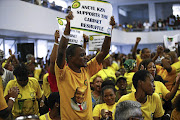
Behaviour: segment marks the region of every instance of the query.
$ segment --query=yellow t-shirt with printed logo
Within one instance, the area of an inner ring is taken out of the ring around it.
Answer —
[[[48,98],[51,93],[51,90],[50,85],[48,81],[48,79],[49,73],[46,73],[43,77],[43,84],[42,88],[44,92],[45,97]]]
[[[157,93],[159,96],[163,104],[164,104],[163,99],[165,99],[166,94],[170,92],[162,82],[158,81],[154,81],[155,89],[154,93]],[[132,84],[132,91],[135,92],[136,92],[136,90]]]
[[[57,83],[58,88],[60,95],[60,103],[61,119],[64,120],[93,120],[92,111],[92,105],[91,92],[89,79],[101,69],[102,69],[102,65],[99,65],[97,61],[96,62],[96,57],[95,57],[87,63],[87,67],[81,67],[81,73],[74,72],[73,70],[68,67],[70,66],[65,65],[63,69],[60,69],[55,62],[55,72]],[[82,107],[78,106],[81,105]]]
[[[157,75],[160,75],[161,76],[163,80],[167,81],[169,82],[165,83],[165,85],[170,92],[173,87],[173,85],[176,79],[176,68],[172,66],[170,67],[172,67],[172,71],[170,73],[166,72],[168,71],[161,66],[157,65],[156,64],[157,71]]]
[[[0,111],[3,110],[8,107],[4,98],[3,94],[3,90],[2,79],[0,75]]]
[[[131,91],[131,88],[133,84],[132,83],[132,79],[135,73],[136,72],[131,72],[127,73],[127,71],[124,75],[125,78],[126,76],[127,86],[126,88],[128,93],[132,92]]]
[[[179,61],[175,63],[171,65],[171,66],[175,67],[176,71],[176,73],[180,73],[180,61]]]
[[[116,104],[115,102],[115,104],[110,106],[105,103],[101,104],[98,104],[94,107],[93,112],[93,117],[99,117],[101,120],[102,116],[102,112],[104,112],[103,109],[106,110],[108,110],[112,112],[113,120],[114,118],[113,113],[115,112]]]
[[[147,101],[143,104],[142,102],[141,105],[141,110],[143,114],[142,115],[144,118],[144,120],[153,120],[153,117],[156,118],[162,117],[164,114],[164,112],[161,101],[158,94],[156,93],[152,93],[154,94],[150,96],[149,94],[147,97]],[[128,94],[121,97],[118,102],[119,103],[123,101],[128,100],[137,101],[135,97],[135,92],[132,92]]]
[[[37,99],[40,99],[42,96],[41,89],[39,84],[37,80],[38,79],[36,79],[32,77],[28,77],[28,84],[26,86],[22,87],[18,84],[16,79],[14,80],[9,81],[6,87],[4,92],[4,96],[8,95],[8,92],[10,88],[14,87],[18,87],[20,92],[13,105],[12,113],[14,117],[18,117],[18,116],[34,114],[39,115],[39,110],[38,103]]]

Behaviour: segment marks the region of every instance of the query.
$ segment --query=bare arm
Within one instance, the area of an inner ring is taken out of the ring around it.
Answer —
[[[68,43],[69,39],[68,39],[63,36],[62,35],[58,50],[57,61],[56,61],[59,68],[62,69],[63,68],[65,64],[66,50]],[[70,21],[73,17],[72,13],[71,11],[68,15],[67,17],[66,15],[66,20],[67,22],[66,27],[64,33],[64,35],[70,35]]]
[[[102,48],[100,52],[97,56],[96,59],[99,65],[100,64],[101,64],[106,56],[108,55],[110,47],[111,41],[111,37],[106,36],[102,46]],[[113,27],[115,24],[115,23],[113,15],[111,18],[110,25],[112,25],[112,29]]]
[[[155,56],[152,58],[153,62],[155,62],[155,61],[158,57],[159,55],[160,57],[163,56],[164,48],[160,45],[157,46],[157,51]]]
[[[49,69],[50,67],[50,72],[53,74],[55,74],[54,68],[56,57],[57,59],[58,45],[59,32],[57,29],[54,35],[55,37],[55,44],[54,44],[52,52],[50,56],[50,66]]]
[[[176,78],[176,82],[175,85],[170,92],[166,94],[165,99],[167,101],[173,99],[178,89],[180,82],[180,73],[178,73]]]
[[[136,40],[136,42],[133,49],[132,53],[133,59],[136,59],[136,55],[137,47],[140,41],[141,41],[141,37],[137,37]]]

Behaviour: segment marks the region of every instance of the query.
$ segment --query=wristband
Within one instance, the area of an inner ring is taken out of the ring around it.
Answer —
[[[71,38],[70,37],[70,35],[64,35],[64,33],[61,35],[63,36],[67,39]]]
[[[14,102],[15,102],[15,98],[11,97],[9,99],[13,101]]]
[[[58,43],[54,42],[54,45],[60,45]]]

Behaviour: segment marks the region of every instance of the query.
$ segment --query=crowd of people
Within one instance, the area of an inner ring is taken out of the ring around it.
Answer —
[[[45,65],[40,65],[42,68],[36,68],[37,64],[33,55],[28,54],[26,57],[27,61],[25,62],[19,62],[10,50],[10,56],[6,61],[4,58],[4,54],[1,49],[0,54],[0,119],[15,120],[37,119],[44,120],[127,120],[160,120],[180,120],[180,92],[179,88],[180,80],[180,62],[177,51],[170,51],[166,50],[161,46],[157,46],[157,52],[152,56],[149,48],[144,48],[138,54],[137,51],[138,45],[142,39],[138,36],[132,52],[127,55],[117,53],[119,54],[112,53],[110,56],[109,51],[112,37],[106,36],[101,49],[96,55],[86,55],[85,49],[82,46],[74,44],[68,46],[68,42],[70,33],[70,20],[74,17],[71,11],[66,17],[67,25],[59,43],[58,39],[60,35],[59,30],[56,30],[54,35],[55,39],[53,49],[50,56],[50,60],[47,60]],[[113,30],[115,24],[114,17],[111,17],[110,24]]]
[[[180,19],[179,15],[175,16],[174,15],[170,15],[167,19],[161,20],[163,19],[158,19],[158,21],[154,22],[151,24],[147,21],[144,22],[140,21],[134,21],[131,23],[129,23],[119,24],[118,29],[129,32],[146,31],[144,32],[155,31],[170,30],[175,30],[180,29]]]

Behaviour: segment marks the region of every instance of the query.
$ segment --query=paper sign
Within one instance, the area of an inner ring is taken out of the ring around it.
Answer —
[[[72,21],[71,19],[71,29],[74,29],[87,31],[96,33],[108,36],[110,36],[111,32],[111,25],[109,25],[110,19],[112,15],[112,6],[109,2],[105,1],[97,0],[77,0],[72,3],[72,10],[74,17]]]
[[[101,49],[103,43],[105,38],[105,36],[97,35],[90,35],[89,38],[89,51],[97,51],[95,50]]]
[[[168,36],[164,35],[164,42],[165,48],[167,48],[171,51],[175,51],[176,49],[176,44],[174,43],[178,43],[178,36],[180,35]]]
[[[69,41],[69,44],[76,44],[83,45],[83,31],[75,30],[73,30],[71,29]],[[63,33],[65,29],[65,27],[67,23],[67,21],[65,19],[57,17],[59,27],[60,33],[60,38],[61,38]]]

